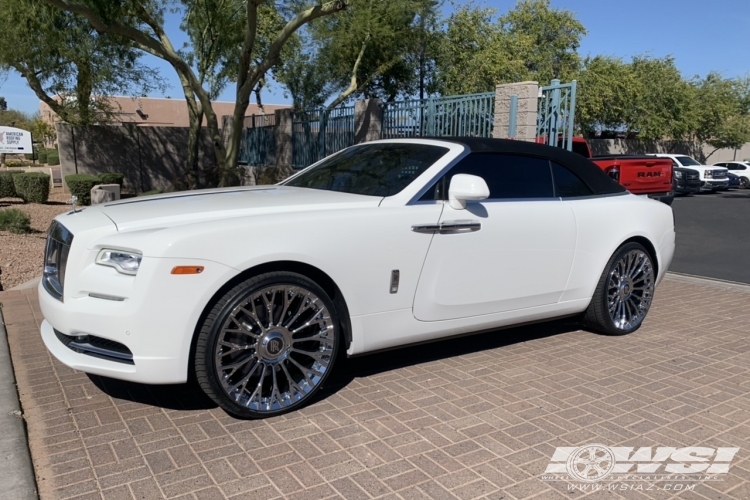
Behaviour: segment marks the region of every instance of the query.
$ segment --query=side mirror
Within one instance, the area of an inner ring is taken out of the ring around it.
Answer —
[[[466,201],[473,200],[482,200],[489,197],[489,189],[484,179],[477,176],[466,174],[457,174],[452,177],[449,188],[449,205],[453,208],[457,210],[466,208]]]

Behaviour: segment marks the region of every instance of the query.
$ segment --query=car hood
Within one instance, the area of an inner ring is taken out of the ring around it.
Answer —
[[[158,227],[168,227],[205,221],[209,220],[300,211],[308,212],[317,210],[346,209],[378,206],[382,198],[329,191],[281,186],[256,186],[192,191],[128,199],[94,207],[112,220],[120,231]]]

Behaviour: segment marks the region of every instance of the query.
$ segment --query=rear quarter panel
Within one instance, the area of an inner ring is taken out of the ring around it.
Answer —
[[[567,287],[560,301],[590,298],[607,263],[616,250],[627,240],[638,237],[646,238],[655,249],[658,268],[657,282],[662,278],[670,264],[674,250],[674,221],[671,207],[663,203],[650,199],[627,194],[628,195],[572,200],[565,201],[573,208],[576,219],[577,241],[576,252]]]

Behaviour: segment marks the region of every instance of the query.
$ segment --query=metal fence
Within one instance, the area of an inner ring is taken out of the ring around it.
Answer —
[[[539,114],[537,122],[537,138],[543,138],[548,145],[561,147],[570,151],[572,150],[572,141],[574,130],[575,111],[577,84],[575,80],[567,84],[561,84],[559,80],[553,79],[550,86],[540,87],[541,95],[539,101]]]
[[[493,128],[495,92],[484,93],[383,103],[383,119],[381,133],[381,138],[392,138],[430,136],[460,136],[491,137]]]
[[[299,111],[294,112],[292,126],[292,168],[304,168],[327,156],[347,147],[354,145],[355,133],[354,106],[340,107],[329,110],[325,108]]]
[[[263,115],[254,115],[245,117],[244,122],[244,137],[240,144],[239,159],[240,164],[255,166],[271,165],[275,164],[275,114],[265,114]]]

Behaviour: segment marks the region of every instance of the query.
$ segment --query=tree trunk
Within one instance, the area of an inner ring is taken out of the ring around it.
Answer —
[[[78,124],[85,125],[90,125],[96,121],[96,117],[91,114],[91,99],[92,85],[90,68],[87,60],[77,64],[76,89],[76,94],[78,113]]]
[[[189,189],[199,189],[202,185],[200,168],[198,163],[200,150],[203,113],[199,102],[196,111],[189,107],[189,113],[190,117],[188,143],[188,158],[186,168],[186,176]]]

